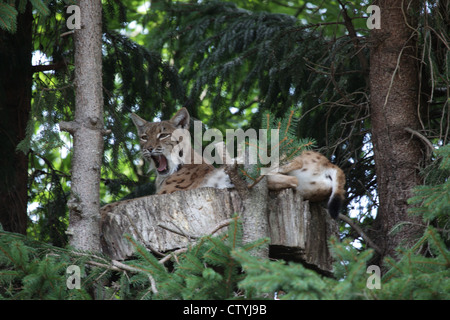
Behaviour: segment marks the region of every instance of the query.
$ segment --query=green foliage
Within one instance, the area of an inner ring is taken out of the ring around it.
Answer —
[[[154,1],[147,12],[138,9],[149,1],[104,1],[104,42],[103,53],[105,124],[112,132],[105,140],[105,154],[102,169],[102,202],[106,203],[126,196],[143,195],[152,192],[152,185],[140,163],[133,125],[126,114],[136,111],[147,120],[170,117],[179,106],[186,104],[193,118],[203,120],[207,126],[222,129],[249,126],[255,128],[264,127],[265,113],[270,113],[270,119],[285,119],[293,107],[295,111],[296,129],[287,131],[297,137],[312,137],[328,156],[334,155],[333,161],[348,172],[348,199],[358,201],[363,196],[373,197],[376,185],[372,152],[368,106],[369,90],[355,52],[368,56],[367,30],[363,16],[366,2],[345,1],[361,46],[355,48],[342,23],[341,9],[337,1],[324,1],[318,5],[300,0],[286,2],[235,0],[227,3],[219,1]],[[29,155],[29,193],[31,217],[30,236],[63,247],[67,241],[64,232],[67,222],[66,196],[70,190],[71,138],[59,132],[57,122],[72,120],[74,110],[73,79],[73,45],[71,36],[60,36],[67,31],[64,21],[64,3],[60,1],[32,0],[35,11],[33,41],[35,53],[43,54],[44,63],[61,63],[66,67],[34,74],[32,110],[26,138],[17,148]],[[448,73],[450,54],[447,49],[449,24],[444,22],[448,14],[438,2],[425,1],[419,17],[421,27],[417,29],[422,84],[421,121],[433,144],[448,143]],[[302,289],[301,283],[291,284],[281,274],[280,287],[286,287],[290,298],[336,298],[391,297],[384,291],[362,291],[365,276],[362,266],[369,254],[361,256],[345,244],[333,251],[344,259],[335,267],[340,279],[352,278],[354,282],[335,282],[318,276],[296,264],[269,263],[265,269],[296,275],[307,285]],[[443,241],[448,241],[448,164],[443,172],[433,167],[429,176],[437,172],[441,174],[439,182],[419,188],[411,203],[418,206],[411,211],[420,214],[442,234]],[[10,290],[2,295],[10,297],[21,291],[22,279],[28,275],[42,275],[51,261],[57,264],[63,256],[59,251],[46,262],[35,244],[13,238],[25,246],[16,245],[16,252],[27,252],[28,262],[43,266],[26,273],[11,260],[3,256],[6,267],[3,280]],[[224,272],[213,264],[219,256],[207,262],[205,246],[215,246],[214,240],[204,239],[196,254],[188,259],[207,263],[208,267],[197,269],[179,256],[196,276],[190,280],[179,275],[178,281],[168,281],[168,295],[178,296],[175,289],[189,282],[191,288],[202,285],[212,291],[218,283],[224,283]],[[402,272],[388,274],[392,277],[382,286],[392,283],[393,290],[403,290],[406,295],[398,294],[393,298],[411,296],[411,270],[418,276],[421,256],[417,252],[401,251],[408,258],[395,265]],[[442,240],[428,235],[419,248],[427,253],[426,264],[436,266],[429,283],[437,283],[440,275],[448,278],[444,264],[434,262],[445,257]],[[27,0],[12,1],[0,0],[0,28],[14,33],[18,13],[24,12]],[[123,297],[154,297],[149,287],[148,268],[142,275],[134,274],[136,281],[132,283],[124,275],[120,292]],[[240,250],[230,252],[231,257],[248,264],[248,273],[252,272],[251,259]],[[171,272],[157,268],[154,277],[162,279]],[[248,292],[265,292],[261,286],[253,289],[243,276]],[[313,290],[310,297],[304,288],[314,288],[331,291],[326,293]],[[151,265],[151,256],[140,258],[143,266]],[[79,257],[64,257],[67,264],[78,261]],[[61,277],[62,268],[55,268],[50,273]],[[251,276],[268,277],[257,269]],[[142,32],[133,29],[131,21],[136,21]],[[272,277],[270,289],[277,287],[277,280]],[[340,293],[334,293],[329,287],[338,286]],[[34,295],[29,291],[28,296],[47,296],[45,292]],[[28,287],[36,281],[30,276]],[[428,276],[423,274],[423,285]]]
[[[168,13],[166,22],[159,31],[164,35],[160,41],[165,41],[175,55],[181,50],[187,54],[175,57],[183,79],[192,79],[188,87],[190,99],[195,102],[206,101],[213,111],[211,122],[217,127],[225,116],[230,117],[229,111],[223,106],[232,104],[240,110],[244,110],[249,102],[256,102],[260,116],[265,111],[282,112],[276,115],[281,116],[287,109],[296,104],[306,88],[309,73],[305,60],[316,60],[317,46],[322,40],[306,27],[300,25],[299,21],[291,16],[265,12],[252,12],[241,9],[232,3],[216,1],[208,1],[204,3],[185,6],[181,4],[169,4],[166,9]],[[200,98],[205,87],[208,89],[204,98]],[[179,41],[173,42],[173,37],[179,37]],[[251,124],[256,127],[259,119]]]
[[[247,299],[268,297],[275,292],[282,292],[281,299],[439,299],[450,300],[450,251],[436,228],[428,226],[416,245],[409,249],[399,248],[397,259],[387,257],[383,265],[387,271],[381,279],[380,289],[369,286],[375,276],[367,269],[373,254],[372,250],[357,250],[348,239],[340,241],[334,238],[330,239],[330,247],[334,260],[333,277],[326,277],[297,263],[263,259],[250,255],[251,250],[268,242],[264,239],[246,244],[242,244],[242,224],[236,215],[231,221],[225,234],[218,236],[205,236],[184,250],[172,253],[170,266],[165,265],[129,236],[126,236],[136,249],[136,259],[128,261],[122,267],[101,256],[58,248],[27,239],[23,236],[0,231],[0,298],[13,299],[81,299],[92,298],[88,291],[96,288],[104,293],[103,297],[130,299]],[[426,189],[418,188],[417,193],[429,214],[424,219],[433,218],[448,225],[448,212],[445,206],[429,206],[434,195]],[[81,290],[67,290],[65,273],[66,267],[73,264],[80,266],[85,276]],[[437,152],[442,156],[441,171],[447,172],[450,155],[446,147]],[[120,278],[116,285],[100,280],[109,278],[111,268],[120,273]],[[448,233],[444,227],[441,232]]]
[[[18,0],[20,1],[12,0],[2,0],[0,3],[0,29],[3,29],[12,33],[15,33],[17,29],[17,18],[18,14],[24,13],[28,0]],[[47,6],[48,1],[38,0],[29,0],[35,10],[40,14],[47,17],[50,13],[50,11]],[[17,7],[15,6],[17,2]]]
[[[262,161],[262,155],[267,156],[273,156],[274,150],[278,153],[280,163],[280,166],[292,160],[295,156],[299,155],[302,151],[310,149],[315,143],[315,139],[298,138],[296,134],[297,130],[298,119],[295,115],[295,110],[293,109],[287,111],[282,118],[277,118],[273,113],[267,112],[263,115],[261,129],[266,130],[267,134],[266,138],[260,136],[258,142],[250,141],[245,143],[255,150],[257,151],[257,163],[251,170],[251,172],[246,172],[245,175],[255,181],[260,175],[261,168],[266,166]],[[276,144],[272,144],[272,131],[273,129],[278,131],[278,138],[274,140]],[[270,163],[270,165],[275,165],[274,163]]]
[[[38,13],[43,15],[46,16],[50,14],[50,10],[48,8],[48,3],[51,1],[47,0],[43,1],[44,0],[29,0],[29,1],[33,6],[34,9],[37,10]],[[67,1],[67,0],[63,2],[67,2],[65,3],[72,2],[73,1]],[[23,0],[21,0],[22,3]]]
[[[282,261],[261,261],[243,252],[238,250],[234,252],[234,256],[242,265],[246,274],[245,279],[238,285],[243,289],[253,291],[259,294],[281,291],[285,294],[280,295],[280,299],[292,300],[303,299],[301,300],[319,299],[323,300],[346,299],[365,299],[373,297],[371,291],[366,287],[367,277],[366,270],[368,261],[371,257],[373,252],[370,250],[360,253],[352,246],[348,240],[340,242],[335,239],[331,239],[330,243],[335,261],[334,266],[334,278],[325,277],[313,271],[298,263],[286,263]]]
[[[291,263],[287,264],[281,261],[262,261],[239,250],[233,251],[233,257],[242,264],[246,277],[238,284],[241,289],[260,295],[264,293],[280,291],[284,292],[279,299],[326,299],[361,300],[372,299],[397,300],[408,299],[431,300],[437,299],[448,300],[450,296],[450,252],[434,228],[429,227],[416,246],[408,250],[399,250],[401,257],[399,261],[389,258],[385,261],[390,270],[381,278],[379,289],[368,286],[372,281],[372,274],[368,269],[368,263],[373,254],[373,250],[367,250],[360,252],[353,247],[348,240],[341,242],[331,238],[330,245],[335,261],[334,265],[333,278],[324,277],[300,264]],[[416,250],[425,245],[429,246],[429,257],[426,257]]]
[[[287,264],[283,261],[262,261],[238,249],[233,252],[233,257],[241,263],[246,276],[239,284],[239,288],[260,296],[279,291],[287,293],[281,298],[286,299],[328,299],[332,297],[328,288],[329,279],[324,278],[315,272],[306,268],[302,264],[292,263]]]
[[[186,252],[173,256],[173,271],[164,266],[142,246],[138,244],[132,239],[128,237],[135,248],[138,259],[125,263],[141,272],[131,277],[124,274],[121,278],[123,288],[121,292],[122,298],[127,299],[137,298],[142,299],[221,299],[230,299],[242,294],[237,293],[238,282],[245,276],[241,272],[241,266],[232,254],[236,249],[246,253],[267,242],[267,238],[246,244],[242,244],[242,224],[236,215],[228,227],[227,233],[220,236],[207,236],[198,240],[196,244],[189,247]],[[153,280],[156,284],[155,288],[151,290]]]
[[[450,176],[450,144],[448,144],[435,151],[438,158],[430,167],[434,171],[435,177],[435,181],[430,185],[419,186],[415,188],[415,196],[409,199],[407,203],[414,205],[419,205],[421,206],[411,208],[409,211],[413,214],[421,214],[426,221],[431,221],[440,217],[445,219],[445,223],[440,222],[441,226],[446,228],[447,232],[449,231],[448,222],[449,222],[450,206],[450,179],[447,178]]]
[[[8,4],[9,3],[0,2],[0,28],[8,31],[13,33],[16,31],[17,27],[17,17],[18,13],[14,5]]]
[[[446,300],[450,299],[450,251],[435,228],[430,226],[426,230],[424,235],[413,248],[406,250],[399,248],[400,259],[399,262],[389,257],[385,261],[390,268],[383,279],[383,290],[380,290],[377,297],[381,299],[409,299],[432,300],[439,299]],[[426,251],[426,256],[421,252]]]
[[[268,133],[267,141],[271,141],[271,129],[275,129],[279,130],[279,142],[274,146],[269,144],[270,149],[278,148],[281,162],[281,164],[289,162],[296,156],[306,149],[307,150],[316,144],[315,139],[305,139],[297,137],[298,123],[298,118],[295,114],[295,110],[292,109],[287,111],[282,118],[276,118],[274,114],[267,112],[265,113],[261,122],[262,124],[262,129],[267,129]]]
[[[91,299],[89,291],[96,287],[103,279],[109,277],[110,273],[101,268],[86,268],[86,262],[90,259],[105,262],[104,258],[85,253],[58,248],[47,244],[28,239],[22,235],[5,232],[0,229],[0,299],[59,299]],[[80,289],[69,290],[66,283],[67,279],[66,270],[69,265],[80,265],[81,274],[88,274],[84,279]]]

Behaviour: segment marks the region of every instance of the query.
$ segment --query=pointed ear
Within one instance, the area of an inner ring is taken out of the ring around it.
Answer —
[[[190,117],[188,112],[186,108],[183,107],[183,108],[178,111],[170,120],[171,123],[178,128],[187,129],[189,129],[189,125]]]
[[[134,113],[131,113],[130,117],[137,128],[139,130],[144,126],[147,121],[144,120]]]

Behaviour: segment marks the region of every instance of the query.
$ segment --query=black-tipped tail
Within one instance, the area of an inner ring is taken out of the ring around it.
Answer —
[[[336,195],[332,195],[328,203],[328,210],[330,214],[333,219],[337,219],[339,215],[343,202],[342,198],[338,195],[334,194]]]

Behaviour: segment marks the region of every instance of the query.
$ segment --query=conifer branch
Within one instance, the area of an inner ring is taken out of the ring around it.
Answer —
[[[81,126],[78,122],[74,121],[65,122],[67,121],[62,121],[60,122],[59,123],[59,127],[61,131],[64,131],[69,133],[72,135],[74,135],[76,131],[80,129],[82,127]],[[109,129],[100,129],[102,135],[107,136],[105,135],[109,135],[112,131]],[[96,125],[98,120],[93,118],[91,119],[90,120],[90,125],[94,126]],[[94,127],[90,129],[96,130]]]
[[[291,126],[291,122],[294,114],[294,110],[291,110],[288,118],[288,122],[284,133],[285,137],[288,133],[289,127]]]
[[[251,189],[261,181],[264,177],[264,175],[260,175],[258,178],[254,179],[254,181],[250,186],[249,184],[248,189]]]
[[[310,141],[310,142],[307,143],[302,145],[295,149],[295,151],[293,151],[290,155],[286,157],[285,161],[287,161],[299,151],[303,148],[310,146],[314,145],[312,144],[314,143]]]
[[[366,80],[366,85],[368,82],[367,72],[368,70],[368,63],[366,58],[363,53],[359,48],[360,47],[357,34],[353,25],[352,19],[348,16],[347,10],[345,6],[345,4],[343,4],[341,0],[338,0],[339,3],[342,9],[341,11],[344,19],[344,23],[348,31],[350,37],[354,45],[356,52],[356,54],[363,70],[363,74],[365,74]]]
[[[63,68],[67,65],[66,61],[60,61],[55,63],[46,65],[36,65],[31,67],[32,74],[33,73],[34,73],[46,71],[55,71]]]
[[[339,214],[339,218],[351,226],[354,230],[358,232],[362,238],[366,241],[369,246],[374,249],[377,253],[381,255],[384,252],[363,232],[363,231],[352,219],[342,214]]]
[[[239,169],[243,175],[250,179],[250,180],[255,181],[256,179],[250,176],[245,170],[241,169]]]
[[[77,122],[73,121],[68,122],[64,121],[59,122],[60,131],[65,131],[73,135],[74,135],[76,131],[80,128],[80,126]]]

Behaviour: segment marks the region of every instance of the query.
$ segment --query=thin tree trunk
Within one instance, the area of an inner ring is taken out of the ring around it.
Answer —
[[[406,200],[412,196],[412,188],[423,183],[419,173],[419,168],[423,157],[422,146],[418,140],[404,129],[408,128],[419,130],[420,124],[417,116],[418,102],[418,63],[416,49],[416,34],[414,28],[418,25],[408,13],[417,13],[418,1],[381,0],[374,3],[381,8],[381,29],[373,29],[371,35],[372,44],[370,60],[371,122],[378,190],[379,202],[378,214],[375,222],[376,234],[372,235],[378,244],[384,248],[384,255],[395,256],[395,248],[400,245],[410,246],[415,240],[421,229],[418,225],[422,220],[418,217],[412,217],[407,213],[408,205]],[[393,228],[402,225],[398,232],[391,232]]]
[[[265,177],[253,187],[249,189],[241,187],[241,182],[245,185],[251,181],[244,182],[238,175],[236,170],[227,170],[231,180],[239,192],[243,202],[243,210],[242,214],[243,226],[243,242],[248,243],[269,237],[269,224],[267,212],[268,208],[268,198],[267,177]],[[268,243],[251,252],[253,255],[262,258],[269,258],[269,247]],[[244,169],[250,173],[254,165],[249,163],[249,148],[245,148],[245,160]]]
[[[32,82],[31,61],[32,39],[32,15],[30,3],[24,13],[18,15],[17,30],[14,34],[0,30],[0,143],[2,147],[2,154],[0,158],[0,222],[4,230],[25,234],[27,227],[27,194],[28,158],[26,154],[16,151],[17,144],[25,138],[27,124],[31,107],[31,86]]]
[[[242,216],[243,222],[243,242],[246,243],[269,237],[269,230],[267,210],[268,204],[268,198],[267,179],[264,178],[253,188],[248,191],[248,195],[243,200],[244,212]],[[253,255],[263,258],[269,258],[269,247],[268,243],[257,250],[253,252]]]
[[[78,249],[100,251],[99,220],[99,210],[100,206],[99,191],[101,164],[103,149],[103,102],[102,91],[101,16],[102,5],[100,0],[80,0],[78,4],[81,12],[81,29],[75,31],[75,67],[76,101],[75,120],[69,123],[65,122],[60,123],[61,129],[70,132],[74,138],[74,150],[72,164],[72,183],[71,198],[68,204],[70,214],[68,234],[71,245]]]

